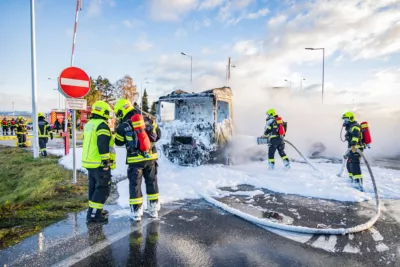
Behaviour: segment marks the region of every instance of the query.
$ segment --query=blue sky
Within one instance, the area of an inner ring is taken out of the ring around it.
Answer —
[[[293,81],[292,86],[298,88],[301,76],[305,78],[304,86],[315,90],[321,82],[321,52],[303,50],[307,47],[326,47],[325,87],[328,92],[343,95],[338,101],[349,102],[355,97],[360,101],[370,101],[376,99],[377,91],[390,96],[400,84],[400,19],[399,4],[393,0],[367,0],[363,1],[349,0],[327,1],[229,0],[83,0],[83,10],[80,12],[74,65],[83,69],[91,76],[101,75],[115,81],[128,73],[138,83],[145,79],[151,82],[147,87],[152,100],[164,93],[178,88],[197,91],[225,85],[225,69],[227,57],[231,56],[236,68],[232,70],[231,87],[239,93],[267,86],[286,86],[284,79]],[[30,110],[31,77],[30,60],[30,11],[29,0],[1,0],[0,34],[2,38],[0,45],[0,110],[11,110],[11,102],[15,102],[16,109]],[[56,78],[63,69],[69,67],[76,0],[36,0],[37,75],[39,108],[46,111],[58,107],[57,92],[52,90],[57,84],[47,78]],[[179,54],[183,51],[193,56],[193,84],[190,88],[190,59]]]

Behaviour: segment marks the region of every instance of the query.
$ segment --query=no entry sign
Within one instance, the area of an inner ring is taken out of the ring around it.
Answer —
[[[68,67],[62,71],[59,77],[59,87],[62,94],[67,97],[72,98],[81,98],[88,94],[90,90],[90,79],[88,75],[82,69],[75,67]]]

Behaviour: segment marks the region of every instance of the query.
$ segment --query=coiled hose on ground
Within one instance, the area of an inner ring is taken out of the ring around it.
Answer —
[[[376,204],[376,213],[370,220],[363,224],[358,225],[350,228],[339,228],[335,229],[327,228],[312,228],[299,226],[287,225],[282,224],[271,221],[264,219],[258,218],[248,214],[244,213],[221,202],[202,192],[198,192],[200,196],[210,203],[228,212],[248,221],[264,226],[294,232],[302,233],[315,234],[336,235],[340,234],[344,235],[347,234],[360,232],[368,229],[374,225],[379,218],[381,213],[380,204],[380,200],[378,191],[374,176],[368,161],[362,152],[357,148],[357,152],[361,155],[365,162],[369,171],[373,186],[375,194]],[[305,160],[314,170],[319,170],[289,141],[285,140],[285,142],[292,146]]]

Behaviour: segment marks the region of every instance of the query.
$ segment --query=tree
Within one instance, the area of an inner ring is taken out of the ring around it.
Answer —
[[[97,90],[95,81],[94,81],[91,76],[90,79],[91,88],[89,92],[89,93],[83,98],[87,100],[87,105],[88,107],[91,106],[97,101],[101,99],[101,92],[98,90]]]
[[[115,88],[110,82],[107,78],[103,78],[100,76],[99,75],[95,82],[96,87],[99,92],[100,90],[101,96],[101,100],[102,100],[106,102],[110,102],[114,100],[115,100]]]
[[[149,111],[148,96],[146,89],[145,87],[142,99],[142,106],[141,106],[143,111],[148,113]]]
[[[133,80],[129,75],[125,75],[123,78],[119,79],[116,83],[116,93],[117,97],[121,98],[125,98],[133,102],[135,101],[135,97],[137,94],[137,90],[136,85],[133,84]]]
[[[153,102],[152,104],[150,113],[154,116],[156,115],[156,102]]]

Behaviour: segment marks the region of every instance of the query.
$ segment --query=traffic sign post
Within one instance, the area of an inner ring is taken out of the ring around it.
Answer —
[[[90,79],[86,72],[79,68],[70,66],[62,71],[59,77],[59,90],[66,98],[65,106],[67,115],[68,109],[71,109],[72,125],[73,169],[73,183],[76,183],[77,179],[76,172],[76,110],[87,110],[87,101],[81,98],[88,94],[90,90]],[[69,151],[69,134],[67,128],[67,123],[66,121],[64,134],[65,138],[65,151],[67,155]]]

